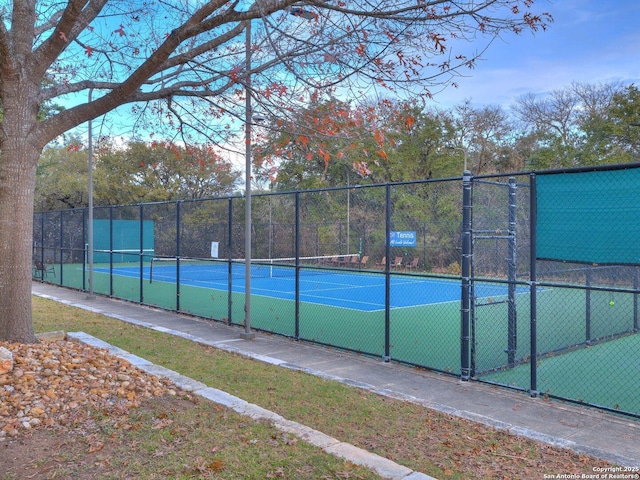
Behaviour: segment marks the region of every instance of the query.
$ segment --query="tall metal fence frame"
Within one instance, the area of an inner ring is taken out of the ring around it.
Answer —
[[[627,371],[612,379],[610,370],[574,378],[574,363],[591,362],[601,368],[602,358],[613,359],[621,365],[640,363],[638,307],[640,276],[637,265],[606,266],[539,260],[536,253],[537,200],[536,175],[582,171],[577,169],[558,171],[475,176],[466,170],[463,177],[290,192],[253,194],[252,258],[295,257],[290,269],[291,300],[275,300],[256,294],[252,318],[252,329],[440,372],[461,378],[581,404],[640,418],[640,405],[631,400],[636,388]],[[103,255],[93,293],[242,327],[243,282],[233,269],[244,255],[244,196],[229,197],[94,208],[92,216],[110,227],[97,233],[108,237],[108,249],[95,247],[93,255]],[[88,291],[88,209],[35,212],[33,237],[34,279],[84,291]],[[309,305],[300,287],[306,274],[340,275],[348,268],[384,285],[375,295],[383,308],[370,312]],[[213,291],[183,281],[187,259],[206,257],[214,239],[227,273],[226,286]],[[423,291],[401,308],[394,305],[410,283],[458,284],[459,299],[436,302],[423,301]],[[175,260],[175,282],[151,282],[151,259]],[[124,221],[137,225],[137,250],[131,248],[131,240],[114,238],[114,225]],[[359,258],[352,264],[305,264],[300,258],[329,255]],[[392,243],[394,233],[409,231],[412,243],[408,247]],[[118,269],[123,265],[140,275],[124,279]],[[589,169],[602,171],[639,167],[627,165]],[[154,249],[149,249],[149,223],[153,223]],[[254,323],[253,315],[266,317]]]

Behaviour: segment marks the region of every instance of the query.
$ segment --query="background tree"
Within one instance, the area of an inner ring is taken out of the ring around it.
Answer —
[[[599,95],[598,108],[586,109],[581,127],[584,131],[586,136],[583,148],[582,159],[585,164],[617,164],[637,161],[640,157],[640,107],[640,92],[634,84],[623,88],[617,85],[604,87],[605,92]]]
[[[154,142],[147,144],[138,141],[128,143],[125,148],[101,147],[98,151],[94,179],[95,185],[94,192],[96,205],[111,205],[201,198],[211,196],[231,194],[241,173],[234,170],[230,162],[224,159],[209,145],[178,146],[170,142]],[[119,189],[114,189],[112,185],[120,185]]]
[[[240,175],[232,166],[230,162],[225,160],[208,145],[177,146],[170,143],[156,142],[148,145],[142,142],[131,142],[123,147],[114,145],[109,139],[102,139],[94,152],[94,205],[100,206],[199,198],[231,194]],[[35,209],[40,210],[51,210],[88,207],[88,174],[87,163],[88,153],[78,138],[70,140],[66,145],[52,145],[44,149],[37,171],[35,195]]]
[[[519,99],[510,110],[494,105],[476,107],[468,100],[447,111],[429,108],[422,104],[385,99],[378,102],[350,103],[331,99],[294,111],[286,121],[277,120],[268,123],[256,149],[256,168],[270,183],[276,180],[275,188],[289,190],[318,187],[428,179],[460,175],[466,150],[468,169],[476,175],[613,163],[627,163],[638,158],[638,141],[640,130],[631,125],[639,124],[638,87],[612,83],[602,85],[574,84],[546,95],[527,94]]]
[[[384,162],[375,162],[372,168],[372,178],[378,181],[407,181],[417,179],[439,178],[457,175],[462,171],[457,165],[456,155],[448,147],[453,142],[454,134],[453,118],[450,113],[432,109],[425,110],[424,106],[406,102],[401,103],[386,101],[378,106],[379,127],[383,132],[387,143]]]
[[[275,183],[277,189],[285,190],[322,187],[409,180],[454,175],[462,171],[455,166],[455,157],[446,147],[453,139],[453,118],[445,112],[428,111],[413,102],[402,102],[386,99],[354,106],[349,103],[331,99],[297,111],[286,121],[274,120],[267,129],[267,133],[255,149],[255,163],[259,174]]]
[[[49,142],[76,126],[128,104],[134,105],[135,125],[145,127],[152,120],[161,120],[186,141],[204,134],[213,141],[227,142],[231,129],[225,128],[230,118],[242,118],[243,85],[265,110],[283,109],[302,98],[304,90],[310,86],[320,88],[340,83],[360,96],[368,87],[412,90],[414,95],[426,95],[433,84],[452,83],[457,68],[472,65],[476,56],[450,50],[447,38],[472,38],[480,31],[489,41],[501,32],[543,27],[549,16],[532,14],[530,0],[471,0],[459,2],[392,0],[329,2],[312,0],[297,8],[295,0],[232,2],[217,0],[189,2],[137,2],[126,0],[14,0],[0,8],[0,98],[3,114],[0,124],[0,301],[0,340],[34,342],[30,301],[32,231],[35,175],[40,153]],[[44,119],[38,118],[41,105],[64,101],[72,106]],[[244,37],[252,20],[257,24],[253,35]]]
[[[528,144],[529,158],[525,167],[535,169],[561,168],[618,163],[627,163],[638,159],[635,133],[631,126],[640,116],[637,89],[634,85],[625,86],[615,83],[600,85],[574,84],[564,89],[555,91],[546,96],[538,96],[530,94],[521,97],[513,107],[514,116],[519,122],[519,147]]]
[[[509,121],[507,113],[500,106],[486,106],[479,109],[472,109],[471,116],[472,134],[471,138],[472,154],[469,159],[469,167],[478,175],[497,172],[505,167],[505,157],[509,157],[509,145],[512,126]]]
[[[51,145],[44,149],[37,170],[35,192],[35,210],[53,210],[84,207],[88,204],[88,183],[87,152],[81,147],[82,143],[80,139],[75,138],[70,140],[66,145]]]
[[[533,94],[528,94],[519,98],[513,109],[518,119],[538,138],[539,148],[532,157],[530,167],[537,169],[542,169],[568,167],[573,167],[580,164],[578,153],[583,134],[580,130],[575,128],[578,122],[581,104],[580,99],[573,91],[566,89],[553,91],[548,97],[538,97]]]
[[[264,138],[258,140],[254,150],[254,162],[258,174],[276,185],[279,190],[299,188],[305,189],[348,184],[347,175],[367,154],[365,144],[369,135],[364,134],[366,118],[363,114],[363,108],[353,108],[350,103],[331,98],[325,99],[315,96],[307,107],[297,109],[286,119],[271,119],[264,129],[265,133]]]

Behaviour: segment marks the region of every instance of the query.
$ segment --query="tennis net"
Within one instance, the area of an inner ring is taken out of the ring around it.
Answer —
[[[246,259],[229,259],[178,257],[153,257],[150,263],[149,278],[150,282],[157,281],[177,281],[179,275],[180,281],[201,281],[225,279],[230,275],[243,277],[246,273]],[[355,269],[360,269],[360,254],[348,254],[346,255],[330,255],[322,256],[261,259],[251,259],[251,278],[261,278],[294,276],[296,272],[296,266],[302,267],[300,273],[306,275],[322,273],[328,269],[342,268]]]
[[[142,259],[146,263],[156,255],[154,249],[102,249],[93,249],[93,261],[96,263],[111,263],[124,264],[138,262]],[[89,264],[89,249],[87,244],[85,251],[85,263]]]

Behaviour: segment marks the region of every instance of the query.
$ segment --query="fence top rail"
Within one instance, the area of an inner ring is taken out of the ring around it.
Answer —
[[[508,187],[511,185],[507,182],[490,181],[482,179],[482,177],[474,177],[473,180],[474,183],[479,184],[493,185],[503,187]],[[531,186],[527,183],[517,182],[514,184],[518,187],[529,187]],[[509,178],[513,178],[513,176],[509,176]]]
[[[605,165],[591,166],[577,167],[531,172],[537,175],[547,175],[565,173],[596,172],[597,171],[608,171],[629,169],[636,168],[640,167],[640,162],[634,162],[630,163],[620,164]]]

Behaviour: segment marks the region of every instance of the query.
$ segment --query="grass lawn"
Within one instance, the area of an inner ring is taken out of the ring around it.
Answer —
[[[461,419],[300,372],[262,363],[166,334],[130,325],[123,322],[40,298],[33,297],[34,323],[37,332],[60,330],[83,331],[141,357],[270,410],[341,440],[371,451],[410,468],[441,479],[535,478],[548,474],[593,474],[593,468],[607,463],[518,437]],[[206,405],[207,414],[189,410],[201,408],[204,401],[194,406],[182,404],[179,417],[172,423],[179,424],[183,438],[190,438],[187,453],[201,452],[198,462],[191,458],[184,470],[219,478],[376,478],[371,473],[336,459],[334,464],[318,449],[311,453],[302,441],[283,440],[270,426],[244,419],[218,406]],[[141,444],[140,429],[120,429],[117,433],[121,445]],[[247,441],[260,435],[263,440],[259,442],[266,450],[243,457],[242,450]],[[146,474],[138,474],[138,478],[154,478],[153,473],[164,460],[163,454],[153,458],[143,457],[149,466]],[[218,472],[207,471],[218,457],[210,450],[220,446],[229,453]],[[149,423],[155,405],[141,407],[135,414],[141,427]],[[225,425],[210,438],[208,428],[200,429],[212,419]],[[243,470],[263,461],[249,462],[264,455],[265,468],[249,475]],[[158,439],[147,451],[174,444],[170,441]],[[101,434],[113,435],[108,429]],[[248,429],[244,435],[238,428]],[[210,415],[209,420],[197,420]],[[299,463],[300,458],[311,459]]]

